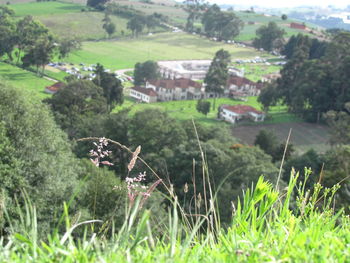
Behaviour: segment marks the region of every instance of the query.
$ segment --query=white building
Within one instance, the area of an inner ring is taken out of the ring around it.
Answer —
[[[148,103],[152,103],[157,101],[157,98],[158,94],[154,90],[150,88],[136,87],[132,87],[130,90],[130,96],[140,101]]]
[[[233,105],[235,106],[227,105],[221,105],[219,108],[219,118],[231,123],[235,123],[240,120],[243,119],[250,119],[254,121],[255,122],[259,122],[264,121],[265,117],[265,115],[263,112],[259,111],[252,107],[247,105]]]
[[[183,60],[179,61],[158,61],[159,72],[162,78],[171,79],[176,79],[183,78],[197,80],[203,80],[206,74],[209,69],[211,62],[211,60]]]

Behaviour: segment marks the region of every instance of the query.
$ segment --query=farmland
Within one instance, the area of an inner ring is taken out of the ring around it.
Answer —
[[[62,37],[69,37],[73,36],[81,39],[88,40],[106,38],[106,33],[102,27],[104,15],[103,12],[91,11],[84,5],[64,2],[29,2],[31,3],[19,4],[14,4],[10,6],[15,12],[17,17],[22,17],[26,15],[31,15],[40,21],[49,28],[56,35]],[[111,16],[111,21],[117,25],[117,29],[113,37],[118,37],[122,35],[129,35],[130,31],[126,28],[127,20],[121,17]]]
[[[258,126],[249,126],[245,125],[243,126],[233,127],[232,132],[234,137],[239,138],[243,142],[252,145],[258,132],[263,129],[271,131],[275,133],[278,140],[282,142],[286,140],[290,129],[292,129],[290,143],[294,145],[299,152],[304,152],[312,148],[319,152],[324,152],[330,148],[329,141],[329,129],[327,126],[314,124],[303,122],[286,122],[288,123],[268,124],[262,124]]]
[[[71,62],[75,64],[82,62],[91,64],[100,63],[109,68],[118,69],[133,68],[136,62],[143,62],[147,60],[172,60],[195,59],[212,59],[216,51],[222,48],[230,52],[232,59],[238,58],[242,59],[247,58],[253,58],[257,56],[266,57],[272,57],[266,53],[260,52],[252,48],[240,47],[223,43],[211,41],[205,38],[184,33],[161,33],[150,36],[145,36],[135,39],[129,39],[114,41],[84,42],[82,50],[75,52],[68,57],[67,62]]]

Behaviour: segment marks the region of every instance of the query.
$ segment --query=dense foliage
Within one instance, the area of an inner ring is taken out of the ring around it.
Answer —
[[[205,34],[209,37],[214,37],[220,40],[231,40],[239,34],[244,25],[243,21],[242,21],[232,12],[227,12],[221,11],[220,7],[215,4],[207,9],[202,18],[202,22]]]
[[[263,25],[256,30],[256,34],[257,36],[253,41],[253,46],[256,48],[261,48],[267,51],[272,51],[276,49],[279,50],[283,47],[284,41],[283,35],[284,36],[286,32],[282,29],[278,27],[278,25],[274,22],[269,22],[267,26]]]
[[[151,80],[155,80],[159,78],[158,67],[158,66],[157,62],[150,60],[149,60],[142,63],[137,63],[135,64],[134,73],[134,83],[136,86],[143,85],[148,81]]]
[[[344,110],[345,104],[350,101],[349,67],[350,59],[350,33],[340,33],[334,37],[332,41],[328,44],[325,51],[325,55],[312,60],[311,52],[317,51],[310,49],[308,38],[300,39],[299,43],[294,47],[291,58],[281,71],[281,76],[276,82],[271,84],[265,91],[263,91],[259,100],[267,107],[281,100],[287,105],[290,111],[312,121],[319,121],[324,113],[331,111],[340,111]]]

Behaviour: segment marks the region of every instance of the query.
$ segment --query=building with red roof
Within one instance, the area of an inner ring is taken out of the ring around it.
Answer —
[[[245,96],[258,96],[260,93],[263,86],[263,84],[261,83],[252,81],[244,77],[236,76],[230,76],[227,81],[226,86],[226,88],[230,97],[234,97],[234,94],[242,94]]]
[[[60,89],[63,87],[64,87],[65,84],[61,82],[56,82],[56,83],[50,86],[48,86],[45,88],[45,92],[50,94],[54,94]]]
[[[219,108],[219,118],[229,122],[231,123],[235,123],[240,120],[245,119],[250,119],[254,121],[255,122],[264,121],[265,117],[264,113],[248,105],[221,105]]]
[[[150,88],[138,87],[132,87],[130,90],[130,96],[137,99],[137,100],[148,103],[152,103],[157,101],[157,99],[158,95],[157,92]]]
[[[302,24],[293,22],[290,24],[290,28],[298,29],[305,30],[306,29],[306,25],[304,24]]]
[[[202,84],[190,79],[182,78],[177,79],[169,79],[151,80],[146,83],[146,87],[154,90],[158,95],[158,100],[163,101],[180,100],[199,99],[204,96],[204,92],[202,88]]]

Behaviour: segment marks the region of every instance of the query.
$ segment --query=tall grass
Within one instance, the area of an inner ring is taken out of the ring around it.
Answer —
[[[98,220],[80,221],[69,214],[69,205],[63,204],[63,219],[65,231],[58,231],[59,225],[44,238],[39,238],[37,218],[35,206],[25,192],[22,195],[22,206],[17,203],[19,219],[13,220],[9,215],[5,206],[4,213],[9,223],[8,236],[0,238],[0,262],[347,262],[350,257],[350,219],[342,210],[335,212],[333,208],[334,196],[339,186],[324,189],[318,182],[311,191],[306,189],[306,180],[299,183],[297,173],[293,171],[287,188],[280,190],[276,188],[262,177],[250,188],[245,190],[241,199],[227,209],[232,210],[232,224],[227,228],[221,228],[217,207],[216,194],[210,184],[210,180],[205,163],[202,170],[204,185],[203,199],[205,210],[202,214],[199,209],[193,214],[181,206],[173,189],[162,180],[161,182],[168,191],[168,198],[171,202],[167,218],[161,225],[160,231],[155,229],[151,223],[152,211],[141,209],[145,196],[139,195],[127,206],[125,220],[119,229],[112,229],[111,236],[106,235],[106,231],[91,233],[91,224],[105,224]],[[131,153],[133,158],[143,161],[139,156],[124,146],[118,145]],[[79,228],[83,233],[78,237],[74,234]],[[202,157],[205,162],[204,153]]]

